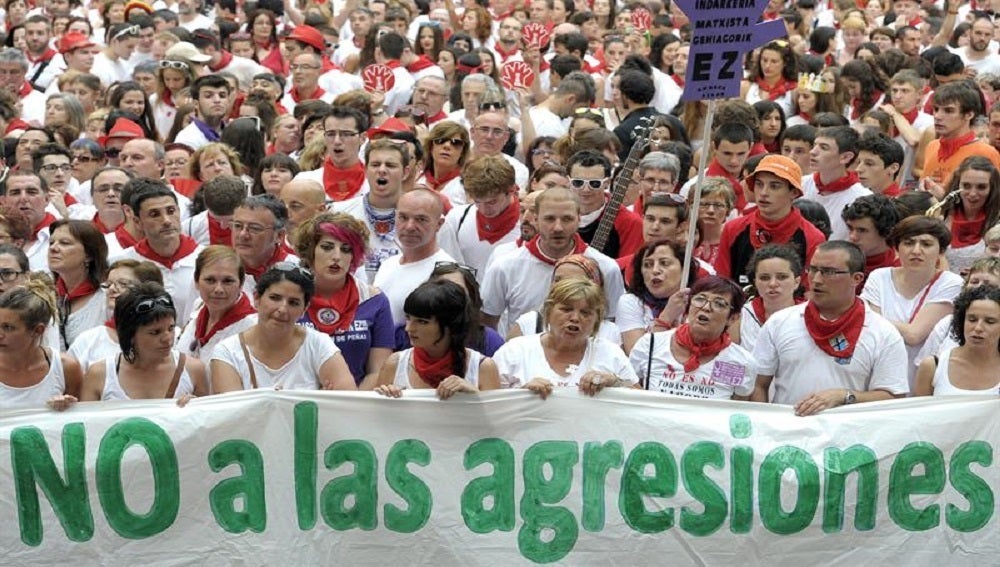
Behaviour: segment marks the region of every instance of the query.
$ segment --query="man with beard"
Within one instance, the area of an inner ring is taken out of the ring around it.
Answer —
[[[499,29],[499,40],[494,44],[493,49],[497,56],[498,64],[502,66],[504,64],[511,61],[519,61],[523,60],[520,47],[523,24],[516,18],[512,17],[506,17],[501,23]]]
[[[1000,59],[995,48],[996,43],[991,43],[994,35],[993,23],[990,16],[982,12],[978,12],[969,31],[969,41],[968,46],[948,49],[960,56],[967,69],[974,69],[976,74],[983,73],[1000,73]],[[992,44],[994,49],[990,50]]]
[[[30,63],[27,75],[28,80],[35,88],[44,91],[65,66],[61,56],[50,46],[51,32],[51,23],[44,15],[35,15],[28,18],[24,25],[27,48],[26,55]]]
[[[216,75],[206,75],[195,80],[191,88],[191,96],[197,107],[196,117],[192,118],[191,123],[178,133],[174,142],[182,144],[196,150],[209,143],[220,141],[223,119],[230,114],[230,85],[223,77]]]

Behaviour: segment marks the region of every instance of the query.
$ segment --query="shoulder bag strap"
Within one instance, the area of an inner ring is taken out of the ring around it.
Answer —
[[[166,399],[172,399],[174,396],[181,376],[185,368],[186,357],[184,353],[180,353],[179,356],[177,366],[171,382],[167,392]]]
[[[648,391],[650,387],[651,368],[653,356],[653,350],[655,338],[655,331],[650,333],[650,341],[647,365],[646,380],[644,385],[644,389]]]
[[[244,333],[242,332],[238,335],[240,344],[244,354],[248,366],[251,384],[253,389],[257,389],[258,387],[254,369],[252,359],[244,338]]]

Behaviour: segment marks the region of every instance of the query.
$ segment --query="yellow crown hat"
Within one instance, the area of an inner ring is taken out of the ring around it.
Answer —
[[[807,89],[815,93],[826,94],[834,92],[835,85],[831,82],[824,80],[821,74],[805,73],[800,73],[798,77],[798,87],[801,89]]]

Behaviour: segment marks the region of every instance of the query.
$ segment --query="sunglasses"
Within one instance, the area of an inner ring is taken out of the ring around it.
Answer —
[[[136,24],[137,25],[131,25],[121,30],[115,34],[112,38],[113,40],[117,40],[125,36],[139,36],[140,32],[140,26]]]
[[[113,159],[117,159],[119,157],[121,150],[120,148],[106,148],[105,153],[106,157]]]
[[[170,60],[163,60],[159,61],[159,68],[167,68],[185,71],[189,70],[188,64],[182,61]]]
[[[312,279],[314,276],[312,271],[292,262],[283,261],[285,262],[279,262],[273,265],[271,269],[284,273],[296,273],[305,277]]]
[[[450,261],[437,261],[434,266],[434,272],[438,272],[440,270],[445,272],[443,273],[449,273],[458,270],[466,272],[474,278],[477,276],[477,269],[470,266]]]
[[[505,110],[507,105],[503,102],[484,102],[479,105],[480,111],[501,110]]]
[[[158,305],[170,308],[174,308],[171,298],[167,296],[158,296],[158,297],[147,299],[140,302],[135,306],[134,310],[136,314],[144,314],[153,311]]]
[[[463,139],[457,138],[446,138],[442,137],[440,138],[436,138],[432,141],[435,146],[439,146],[447,143],[454,147],[464,147],[465,143]]]
[[[602,188],[607,179],[608,178],[592,179],[570,178],[570,185],[575,189],[582,189],[586,186],[593,190],[598,190]]]

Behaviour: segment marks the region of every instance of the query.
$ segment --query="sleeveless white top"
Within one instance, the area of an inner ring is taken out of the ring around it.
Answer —
[[[932,384],[934,389],[932,395],[937,396],[970,395],[996,394],[998,389],[997,387],[981,390],[972,390],[957,388],[951,383],[949,375],[950,357],[953,349],[949,349],[940,355],[933,379]]]
[[[12,387],[0,382],[0,409],[31,408],[44,408],[46,403],[51,397],[64,394],[66,387],[63,366],[57,349],[42,347],[49,363],[49,371],[37,384],[26,387]]]
[[[394,384],[401,389],[411,389],[408,371],[412,359],[413,347],[400,352],[400,359],[397,364],[394,380]],[[470,349],[466,349],[467,361],[467,367],[464,379],[474,386],[478,388],[478,377],[480,365],[485,357],[480,353]]]
[[[118,355],[105,358],[105,364],[106,368],[104,386],[101,398],[102,401],[126,401],[132,399],[124,390],[119,381],[117,369]],[[185,368],[182,372],[180,377],[172,399],[179,399],[185,395],[194,393],[194,386],[190,376]],[[178,362],[179,355],[178,351],[174,350],[171,354],[175,364]]]

